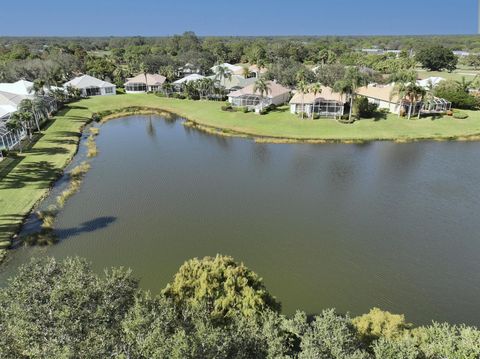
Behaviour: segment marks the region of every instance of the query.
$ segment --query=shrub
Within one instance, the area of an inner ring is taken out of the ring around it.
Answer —
[[[268,114],[269,111],[265,108],[265,109],[260,110],[259,113],[260,115],[264,115]]]
[[[224,111],[232,111],[233,107],[230,105],[225,105],[221,107],[221,110]]]
[[[314,113],[313,118],[313,119],[318,120],[316,119],[320,119],[320,115],[318,113]]]
[[[361,118],[370,118],[374,117],[378,109],[378,105],[373,103],[369,102],[367,98],[363,97],[357,97],[354,103],[354,112]]]
[[[352,116],[350,120],[349,117],[349,115],[342,115],[338,120],[339,123],[346,124],[352,124],[354,123],[356,119],[355,116]]]
[[[459,111],[454,111],[453,114],[453,118],[458,119],[465,119],[469,117],[469,115],[463,112]]]
[[[91,119],[92,121],[99,122],[101,120],[101,116],[97,113],[93,113]]]
[[[243,107],[242,110],[244,113],[248,113],[249,111],[248,107]]]
[[[434,92],[435,96],[446,99],[447,101],[451,102],[453,107],[463,109],[475,109],[480,105],[480,100],[474,96],[464,90],[461,85],[454,81],[449,80],[447,81],[443,81],[436,87]]]

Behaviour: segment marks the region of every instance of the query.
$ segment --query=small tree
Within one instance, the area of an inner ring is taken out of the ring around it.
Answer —
[[[259,93],[261,98],[263,99],[264,96],[271,92],[270,86],[269,86],[268,82],[261,78],[259,79],[257,79],[254,84],[253,91],[255,93]]]
[[[173,281],[162,292],[180,306],[197,308],[205,306],[212,316],[220,318],[241,314],[247,317],[255,315],[267,309],[280,311],[280,303],[268,292],[259,276],[241,263],[236,263],[231,257],[218,255],[214,257],[206,257],[202,259],[195,259],[185,262],[180,268]]]

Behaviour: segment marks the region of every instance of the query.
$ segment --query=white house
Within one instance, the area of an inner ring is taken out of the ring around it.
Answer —
[[[166,82],[166,77],[158,74],[148,74],[150,73],[144,74],[142,73],[132,78],[127,79],[127,82],[124,84],[126,93],[136,93],[155,92],[161,89],[162,85]]]
[[[191,74],[173,82],[174,85],[180,85],[191,82],[194,82],[205,78],[206,77],[198,74]]]
[[[281,105],[287,102],[290,98],[290,89],[287,88],[273,81],[267,82],[269,89],[267,93],[261,94],[257,91],[254,91],[255,84],[253,83],[239,90],[231,92],[228,96],[228,100],[233,106],[242,107],[247,107],[251,109],[260,109],[272,104],[275,105]]]
[[[429,77],[427,78],[422,80],[418,80],[417,83],[417,84],[425,89],[430,89],[436,87],[440,82],[445,81],[445,78],[441,77]]]
[[[220,67],[224,67],[228,69],[231,73],[233,75],[243,75],[244,69],[244,67],[243,66],[228,64],[230,63],[225,63],[217,65],[216,65],[211,68],[211,70],[215,75],[218,71],[219,66]]]
[[[65,88],[72,87],[80,90],[82,96],[97,96],[116,95],[116,87],[115,85],[88,75],[82,75],[71,80],[67,82],[62,86]]]
[[[311,116],[312,112],[322,117],[331,117],[335,118],[340,117],[344,114],[345,104],[347,101],[346,96],[340,93],[334,92],[332,88],[324,86],[321,87],[321,92],[315,94],[311,92],[303,94],[297,91],[290,101],[290,111],[292,114],[296,114],[304,112],[307,116]]]

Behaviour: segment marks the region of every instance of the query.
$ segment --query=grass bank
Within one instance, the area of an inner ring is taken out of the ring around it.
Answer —
[[[75,153],[82,128],[94,113],[101,113],[107,111],[122,113],[122,109],[134,107],[175,113],[190,120],[189,125],[214,133],[255,137],[258,141],[271,142],[294,142],[298,141],[313,142],[356,142],[376,140],[392,140],[402,142],[430,139],[478,139],[480,134],[480,113],[469,112],[469,119],[458,120],[448,117],[433,120],[429,118],[407,121],[391,114],[380,120],[362,120],[350,125],[341,124],[333,120],[302,120],[290,114],[287,107],[282,108],[263,116],[251,113],[225,112],[220,109],[222,103],[218,102],[194,101],[171,99],[142,94],[144,95],[124,95],[90,98],[71,104],[55,117],[55,121],[44,131],[34,146],[27,149],[15,159],[3,163],[0,180],[0,248],[7,247],[13,234],[18,231],[26,215],[31,211],[35,204],[47,194],[53,181],[60,175]]]

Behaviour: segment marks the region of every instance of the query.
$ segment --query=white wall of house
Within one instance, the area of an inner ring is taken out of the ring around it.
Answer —
[[[396,103],[391,102],[377,99],[373,98],[367,97],[368,101],[371,103],[377,104],[379,109],[385,109],[389,111],[391,113],[398,114],[400,110],[400,106]]]
[[[94,96],[105,96],[116,95],[116,86],[112,86],[114,87],[101,87],[100,90],[100,94]],[[81,88],[81,93],[84,97],[88,96],[86,88]]]

